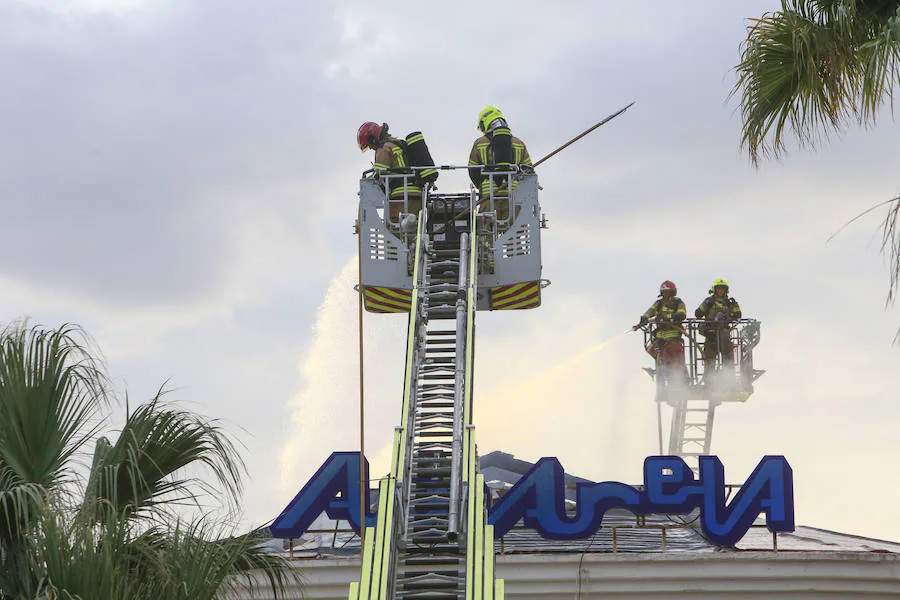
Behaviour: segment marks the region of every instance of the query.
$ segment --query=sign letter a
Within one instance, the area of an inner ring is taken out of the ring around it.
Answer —
[[[359,452],[334,452],[280,514],[270,527],[271,535],[276,538],[299,538],[322,512],[326,512],[329,518],[336,520],[346,520],[356,532],[360,532],[360,495]],[[367,486],[365,502],[366,506],[370,506],[369,491]],[[368,461],[365,465],[365,479],[368,480]],[[367,521],[374,520],[373,515],[367,515]]]

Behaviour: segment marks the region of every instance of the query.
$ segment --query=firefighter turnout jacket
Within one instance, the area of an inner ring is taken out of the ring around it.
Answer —
[[[720,296],[714,294],[704,299],[695,311],[695,317],[699,319],[703,319],[707,321],[715,321],[730,322],[741,318],[742,315],[740,307],[736,299],[729,297],[727,294]],[[705,335],[716,328],[715,324],[709,323],[700,331]]]
[[[411,166],[404,151],[405,142],[389,136],[376,148],[374,166],[377,172],[388,169],[401,169]],[[422,188],[418,179],[411,174],[405,179],[401,176],[391,177],[389,181],[390,195],[390,200],[403,200],[405,190],[410,197],[422,197]]]
[[[525,145],[522,141],[511,134],[508,128],[500,127],[476,139],[471,150],[468,163],[469,167],[510,164],[531,166],[532,162]],[[503,161],[497,162],[493,146],[494,136],[507,136],[511,138],[512,152],[512,163]],[[490,188],[490,179],[482,174],[481,169],[475,168],[470,168],[469,173],[472,183],[479,188],[483,197],[488,195]],[[494,193],[500,195],[506,195],[506,178],[494,176]]]
[[[677,295],[669,298],[659,298],[642,316],[640,320],[642,325],[655,317],[657,325],[655,337],[660,340],[666,341],[674,339],[680,339],[684,331],[680,324],[686,317],[686,308],[684,303]]]

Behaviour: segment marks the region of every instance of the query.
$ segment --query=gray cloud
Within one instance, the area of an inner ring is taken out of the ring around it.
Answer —
[[[798,153],[754,171],[739,151],[739,118],[727,96],[746,19],[778,6],[764,1],[702,3],[689,9],[655,3],[455,3],[452,8],[404,5],[386,16],[383,7],[352,0],[322,5],[282,1],[264,2],[143,2],[119,11],[113,2],[72,2],[65,11],[22,2],[0,4],[0,123],[0,274],[2,315],[30,314],[42,322],[78,321],[93,333],[134,399],[146,397],[167,377],[179,397],[224,420],[246,441],[252,478],[245,509],[254,523],[271,518],[286,498],[281,469],[301,479],[336,445],[354,442],[346,415],[355,415],[351,339],[355,307],[345,288],[328,314],[335,335],[315,337],[316,314],[332,281],[353,256],[357,180],[372,159],[353,147],[354,131],[363,120],[387,121],[396,133],[422,129],[439,163],[463,163],[475,135],[475,114],[486,103],[501,105],[536,159],[632,99],[636,107],[539,168],[551,229],[544,233],[545,306],[528,314],[479,314],[478,425],[481,448],[503,448],[529,458],[551,453],[585,477],[636,480],[641,458],[656,449],[652,386],[639,369],[648,361],[635,339],[628,337],[582,366],[521,388],[524,380],[627,328],[649,304],[661,279],[675,279],[691,309],[703,298],[713,277],[728,276],[747,313],[765,321],[757,365],[769,370],[749,403],[722,409],[713,444],[736,479],[766,453],[784,451],[798,473],[798,521],[858,533],[899,537],[862,514],[849,514],[818,497],[823,465],[876,473],[897,450],[882,424],[898,421],[890,344],[897,313],[882,310],[887,275],[871,238],[878,216],[863,220],[826,246],[825,238],[856,213],[896,193],[897,125],[886,121],[873,131],[853,131],[818,153]],[[370,356],[373,453],[389,439],[396,414],[401,370],[385,355]],[[369,348],[398,349],[404,326],[370,316]],[[546,398],[556,385],[572,400],[548,426]],[[466,187],[466,177],[441,175],[441,191]],[[873,479],[877,495],[896,495],[895,484]],[[275,458],[286,448],[295,452],[283,466]]]
[[[101,13],[75,17],[5,4],[1,15],[0,67],[8,92],[0,104],[6,131],[0,143],[0,187],[6,208],[1,231],[6,261],[0,266],[10,274],[49,286],[65,285],[96,299],[143,304],[195,301],[224,287],[236,237],[246,219],[273,209],[292,219],[298,236],[305,235],[309,219],[291,205],[312,209],[311,195],[267,196],[265,186],[274,179],[297,183],[318,159],[314,141],[322,134],[307,127],[330,111],[306,90],[325,81],[318,65],[336,26],[324,11],[298,10],[293,3],[269,4],[266,9],[208,2],[164,5],[134,21]],[[32,250],[16,254],[13,249],[26,247]]]

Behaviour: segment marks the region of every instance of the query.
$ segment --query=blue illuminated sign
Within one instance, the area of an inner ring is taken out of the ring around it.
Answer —
[[[346,520],[356,532],[360,532],[360,496],[359,452],[334,452],[325,462],[276,519],[270,529],[272,536],[278,538],[300,537],[323,511],[333,520]],[[366,526],[374,526],[376,522],[374,513],[366,516]],[[369,490],[366,489],[365,505],[370,506]],[[368,481],[368,461],[365,460],[365,476]]]
[[[693,472],[681,458],[676,456],[652,456],[644,460],[644,487],[639,489],[618,482],[576,483],[575,517],[570,518],[565,512],[565,484],[563,468],[556,458],[542,458],[490,509],[489,522],[494,525],[497,538],[504,535],[522,518],[525,526],[537,530],[544,538],[565,540],[584,539],[594,534],[600,526],[605,512],[613,508],[624,508],[637,515],[652,514],[682,514],[699,507],[701,526],[706,537],[716,545],[731,546],[744,536],[758,515],[764,512],[768,529],[773,532],[794,531],[792,471],[784,456],[765,456],[732,500],[726,506],[724,471],[721,461],[715,456],[699,456],[699,477],[695,479]]]
[[[556,458],[542,458],[489,510],[488,521],[494,525],[497,538],[503,536],[520,520],[546,538],[568,540],[588,538],[598,530],[607,511],[613,508],[623,508],[637,515],[656,514],[683,514],[699,508],[701,529],[711,542],[724,546],[733,545],[744,536],[758,515],[764,514],[768,529],[773,532],[794,531],[792,470],[784,456],[765,456],[731,500],[726,503],[726,489],[723,464],[716,456],[699,456],[699,473],[697,477],[683,460],[676,456],[651,456],[644,460],[644,484],[639,488],[616,482],[580,483],[576,485],[574,518],[566,515],[564,470]],[[300,537],[323,511],[331,518],[348,521],[355,531],[359,532],[359,452],[334,452],[269,528],[274,538]],[[375,514],[366,515],[366,526],[375,525]]]

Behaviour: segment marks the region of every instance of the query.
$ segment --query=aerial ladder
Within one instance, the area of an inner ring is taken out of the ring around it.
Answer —
[[[483,199],[472,189],[467,193],[437,194],[430,185],[424,186],[421,213],[410,212],[410,199],[389,201],[391,182],[416,178],[416,168],[364,172],[360,185],[360,206],[357,230],[360,240],[360,289],[366,310],[374,313],[409,312],[401,423],[395,428],[390,475],[380,481],[376,525],[365,529],[360,582],[351,584],[350,600],[425,599],[503,599],[503,582],[494,578],[494,528],[488,524],[484,476],[478,472],[473,420],[473,377],[476,310],[530,309],[541,305],[540,229],[544,223],[538,201],[538,181],[533,171],[514,166],[485,167],[484,172],[494,184]],[[443,170],[467,168],[447,166]],[[501,188],[512,192],[501,196]]]
[[[685,459],[694,471],[698,471],[698,456],[710,454],[716,408],[723,403],[744,403],[753,394],[753,384],[764,372],[753,367],[753,350],[759,344],[761,324],[757,319],[742,318],[728,322],[687,319],[681,322],[684,335],[684,365],[662,365],[658,355],[655,367],[643,369],[656,383],[657,420],[660,454],[678,455]],[[708,336],[716,335],[722,340],[717,346],[718,352],[708,360],[703,359],[704,331]],[[662,403],[669,405],[672,410],[666,453],[663,442]],[[643,326],[645,347],[649,349],[653,344],[657,323],[651,322]]]

